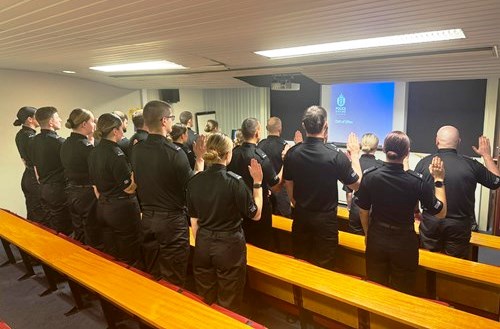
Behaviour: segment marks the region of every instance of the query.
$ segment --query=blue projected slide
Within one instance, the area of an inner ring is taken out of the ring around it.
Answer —
[[[394,101],[394,96],[395,82],[382,82],[380,83],[367,83],[337,84],[331,86],[331,105],[328,120],[329,126],[328,141],[336,143],[346,143],[349,132],[355,132],[359,138],[365,133],[370,132],[375,133],[379,138],[382,145],[384,138],[388,132],[392,131],[393,123]]]

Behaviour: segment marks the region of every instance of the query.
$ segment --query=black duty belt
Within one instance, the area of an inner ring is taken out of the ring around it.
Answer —
[[[237,228],[229,231],[214,231],[206,229],[202,227],[200,227],[197,229],[205,234],[207,234],[207,232],[210,236],[217,237],[231,236],[236,233],[241,232],[242,232],[242,230],[241,226]]]
[[[391,230],[396,231],[414,231],[414,227],[412,226],[405,226],[386,224],[388,223],[374,221],[373,225],[380,227]]]
[[[69,188],[91,188],[94,186],[89,184],[87,185],[82,185],[70,183],[68,185]]]
[[[99,198],[99,201],[109,202],[110,201],[121,200],[132,199],[136,197],[136,195],[134,194],[129,194],[131,195],[122,196],[118,196],[110,197],[102,196],[102,194]]]

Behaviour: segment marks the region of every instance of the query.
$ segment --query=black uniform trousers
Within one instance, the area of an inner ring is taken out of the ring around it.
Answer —
[[[420,234],[421,246],[429,251],[443,252],[451,256],[467,259],[469,252],[469,243],[471,236],[471,222],[473,219],[468,218],[456,219],[450,218],[438,219],[425,213],[424,214],[419,229]]]
[[[74,238],[77,240],[95,248],[102,250],[102,238],[100,228],[97,222],[96,213],[97,200],[92,185],[69,185],[67,188],[67,197],[69,209],[71,216],[74,232]]]
[[[156,211],[144,210],[142,218],[142,232],[143,236],[142,249],[146,271],[150,273],[157,279],[164,279],[176,285],[183,286],[185,283],[190,250],[189,237],[189,228],[186,219],[186,215],[184,211]]]
[[[352,201],[350,210],[349,211],[349,232],[352,233],[360,235],[364,235],[364,230],[363,230],[359,214],[359,208],[355,202],[354,196]]]
[[[105,252],[130,265],[135,267],[142,268],[141,249],[141,236],[140,209],[136,196],[131,196],[116,198],[106,198],[101,196],[98,201],[97,210],[97,218],[98,222],[101,227]]]
[[[313,212],[296,207],[293,213],[292,234],[292,249],[294,257],[305,260],[318,266],[329,269],[334,269],[334,264],[335,254],[338,244],[338,224],[336,211],[326,212]]]
[[[290,200],[285,187],[282,187],[278,193],[276,193],[272,192],[271,199],[272,206],[273,210],[273,214],[274,214],[290,218],[291,216],[291,209]]]
[[[70,213],[67,204],[67,200],[65,190],[65,183],[43,183],[41,186],[41,199],[42,205],[46,213],[48,219],[49,227],[66,235],[70,235],[73,231]]]
[[[35,172],[33,168],[28,168],[26,167],[22,177],[21,183],[21,187],[25,197],[26,202],[27,214],[27,219],[40,223],[46,226],[50,226],[48,219],[44,210],[41,203],[41,190],[40,185],[36,178]]]
[[[413,294],[415,287],[419,256],[419,249],[418,236],[414,231],[413,227],[406,227],[402,228],[371,221],[368,232],[366,250],[366,271],[367,279],[403,292]]]
[[[197,232],[196,239],[196,245],[194,250],[193,267],[197,291],[204,299],[206,303],[211,304],[215,302],[221,306],[235,311],[239,311],[241,305],[244,289],[246,277],[246,256],[247,252],[244,233],[241,228],[231,232],[219,232],[207,230],[200,227]]]
[[[272,222],[272,207],[270,201],[268,197],[263,197],[263,203],[260,221],[255,221],[249,218],[245,218],[242,225],[245,236],[246,242],[263,249],[274,251],[275,246],[273,233]]]

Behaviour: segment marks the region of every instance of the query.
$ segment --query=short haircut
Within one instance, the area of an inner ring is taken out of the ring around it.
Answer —
[[[163,117],[170,116],[172,112],[172,109],[170,104],[166,102],[158,100],[154,100],[149,102],[144,106],[143,113],[144,122],[149,130],[156,130],[161,128],[161,121]]]
[[[216,120],[210,119],[208,120],[207,121],[204,130],[207,133],[212,133],[217,131],[218,129],[218,123]]]
[[[180,123],[187,125],[188,121],[192,119],[193,118],[193,114],[189,111],[184,111],[180,114],[179,119]]]
[[[310,106],[304,113],[302,121],[305,129],[308,134],[320,134],[325,125],[327,118],[327,111],[323,107],[317,106]]]
[[[118,116],[121,120],[123,123],[126,120],[128,120],[128,117],[124,112],[120,111],[113,111],[112,114],[114,114]]]
[[[134,125],[135,129],[141,129],[144,127],[144,123],[143,110],[138,110],[134,112],[132,116],[132,121]]]
[[[377,136],[375,134],[371,133],[366,133],[362,136],[361,141],[361,150],[366,153],[372,152],[376,150],[378,146],[379,140]]]
[[[385,137],[383,149],[386,155],[389,160],[400,160],[406,157],[408,154],[410,146],[410,140],[408,136],[404,132],[398,131],[392,131]]]
[[[35,113],[35,118],[39,123],[40,125],[44,125],[52,118],[54,114],[58,112],[56,108],[51,106],[45,106],[47,107],[42,107],[38,109]]]
[[[280,132],[282,128],[282,123],[279,117],[271,117],[268,121],[266,128],[269,133],[274,134],[275,134]]]
[[[241,131],[242,134],[244,139],[247,140],[252,139],[255,135],[260,124],[258,120],[255,118],[247,118],[242,122]]]
[[[187,126],[181,123],[177,123],[172,126],[172,131],[170,132],[170,136],[174,142],[175,141],[178,140],[181,136],[187,132]]]

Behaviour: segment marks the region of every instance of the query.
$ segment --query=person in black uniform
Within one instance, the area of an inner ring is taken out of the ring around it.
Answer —
[[[74,232],[74,238],[93,247],[102,248],[101,244],[100,231],[97,225],[96,218],[96,210],[97,200],[89,177],[88,160],[90,153],[94,147],[92,143],[95,129],[95,119],[93,113],[88,110],[77,108],[72,111],[65,125],[67,128],[72,129],[71,135],[66,139],[61,148],[60,155],[67,183],[68,206],[70,211]]]
[[[281,173],[277,175],[269,158],[261,149],[257,148],[257,143],[260,138],[260,124],[258,120],[254,118],[248,118],[243,121],[241,128],[242,134],[245,141],[241,146],[234,149],[232,159],[228,166],[229,170],[243,177],[244,182],[250,189],[253,185],[253,179],[248,171],[248,166],[252,159],[256,159],[261,166],[264,174],[263,183],[263,200],[261,220],[257,222],[249,218],[245,218],[243,222],[243,228],[247,242],[264,249],[273,250],[274,246],[272,226],[272,209],[269,197],[269,189],[273,189],[275,192],[279,191],[281,178]]]
[[[36,134],[36,129],[39,125],[35,118],[36,108],[27,106],[21,108],[17,114],[17,118],[14,123],[14,126],[22,126],[16,135],[15,140],[17,148],[25,168],[21,182],[21,187],[25,197],[27,212],[27,219],[47,225],[47,220],[41,204],[40,185],[36,177],[32,161],[29,155],[29,145]]]
[[[132,117],[132,121],[134,125],[135,132],[132,136],[129,141],[129,147],[128,145],[127,155],[129,159],[131,158],[132,150],[135,144],[142,141],[146,140],[148,135],[148,131],[146,129],[144,122],[143,114],[143,110],[138,110],[133,113]]]
[[[188,133],[189,131],[185,125],[177,123],[173,125],[170,133],[170,137],[172,138],[174,144],[182,148],[182,150],[186,153],[191,169],[195,168],[196,158],[194,153],[187,144],[189,137]]]
[[[386,155],[386,162],[380,167],[372,167],[364,172],[360,187],[356,194],[356,202],[360,209],[361,222],[366,235],[366,270],[368,279],[406,293],[412,293],[416,282],[416,274],[418,266],[419,248],[418,238],[414,230],[414,209],[416,204],[419,200],[428,211],[442,219],[446,214],[446,199],[443,182],[444,176],[444,169],[442,161],[436,156],[428,167],[436,183],[435,188],[422,179],[422,175],[411,171],[404,171],[403,160],[409,155],[410,143],[408,136],[404,133],[399,131],[393,131],[387,135],[384,141],[384,151]]]
[[[193,114],[189,111],[184,111],[180,113],[179,119],[180,123],[185,125],[187,127],[188,131],[188,140],[186,144],[193,152],[193,143],[197,140],[198,136],[198,134],[192,130],[193,124]]]
[[[189,253],[189,232],[185,200],[185,191],[188,180],[195,174],[190,167],[187,156],[180,147],[167,140],[167,135],[171,132],[174,118],[170,104],[155,100],[147,103],[144,108],[144,118],[150,132],[148,138],[135,146],[131,159],[135,177],[138,186],[137,190],[143,214],[142,221],[143,242],[142,247],[145,260],[146,270],[151,273],[157,278],[162,278],[176,285],[184,285],[186,277]],[[201,153],[197,165],[197,170],[202,170],[204,164]],[[194,150],[200,150],[196,146]]]
[[[121,111],[114,111],[111,113],[116,115],[121,119],[123,127],[123,133],[127,133],[128,122],[128,118],[127,114],[126,114]],[[122,151],[126,154],[127,154],[130,145],[130,141],[124,134],[122,138],[122,139],[117,142],[118,145]]]
[[[64,169],[61,162],[60,155],[60,150],[63,143],[64,139],[55,132],[61,128],[61,120],[55,107],[43,107],[36,110],[35,117],[41,127],[41,132],[34,137],[31,147],[31,156],[38,179],[41,185],[41,201],[46,213],[49,225],[52,229],[70,236],[73,230],[65,192],[65,185]]]
[[[466,258],[468,254],[471,228],[476,222],[474,209],[475,205],[475,190],[478,183],[491,189],[496,189],[500,187],[500,172],[492,158],[489,140],[482,135],[479,139],[479,145],[473,149],[479,156],[483,157],[486,167],[475,160],[457,153],[457,148],[460,142],[459,130],[452,126],[443,126],[437,131],[436,144],[438,150],[437,154],[444,162],[446,169],[446,195],[448,202],[448,210],[445,220],[437,220],[433,215],[424,209],[420,230],[421,247],[433,251],[442,251],[447,254],[455,257]],[[432,177],[427,168],[434,155],[430,155],[419,162],[414,170],[423,174],[425,180],[432,182]]]
[[[373,167],[380,167],[384,162],[375,158],[375,153],[377,149],[379,141],[378,137],[372,133],[367,133],[362,136],[361,141],[361,149],[362,153],[359,160],[361,168],[362,172]],[[356,194],[355,196],[355,192],[350,202],[349,209],[349,231],[354,234],[363,235],[364,233],[360,220],[359,215],[359,208],[355,202]],[[344,190],[348,193],[353,193],[351,189],[344,185]]]
[[[334,265],[335,251],[338,244],[338,229],[337,214],[338,194],[337,181],[339,180],[354,190],[358,189],[361,173],[359,162],[359,145],[356,135],[350,134],[348,142],[348,149],[351,153],[352,166],[347,156],[333,145],[324,143],[328,127],[326,110],[318,106],[311,106],[305,112],[301,123],[306,130],[307,136],[303,142],[292,147],[285,156],[283,175],[288,194],[294,207],[292,230],[293,256],[306,260],[314,264],[325,268],[332,269]]]
[[[206,135],[209,135],[213,133],[219,132],[219,126],[217,121],[212,119],[208,119],[204,128],[204,133],[205,131]]]
[[[102,229],[104,251],[124,262],[136,267],[141,267],[140,247],[141,243],[140,218],[140,209],[135,193],[136,187],[130,165],[127,161],[125,153],[120,149],[117,143],[123,138],[123,123],[117,115],[106,112],[99,117],[94,137],[101,139],[100,143],[91,152],[89,158],[89,175],[98,199],[97,212],[97,220]]]
[[[188,182],[187,191],[187,203],[196,245],[194,250],[193,267],[197,291],[209,305],[214,302],[224,307],[237,311],[241,303],[245,283],[246,271],[246,250],[245,237],[241,227],[242,217],[259,220],[262,207],[262,169],[256,160],[252,159],[247,169],[253,180],[253,197],[241,176],[227,170],[226,165],[231,161],[233,144],[230,138],[219,133],[215,133],[208,137],[204,159],[210,165],[207,170],[196,175]]]
[[[282,124],[280,119],[276,117],[271,117],[268,121],[266,128],[268,132],[268,137],[259,142],[258,147],[263,150],[270,160],[276,173],[281,172],[283,164],[283,155],[285,154],[289,147],[286,141],[280,137],[282,130]],[[271,198],[273,213],[279,215],[290,217],[291,215],[291,210],[290,201],[284,186],[281,186],[279,192],[272,192]]]

